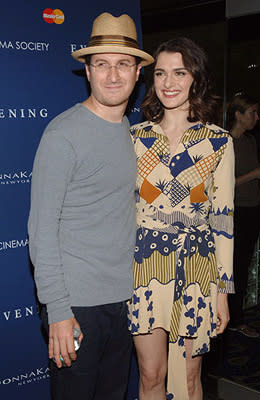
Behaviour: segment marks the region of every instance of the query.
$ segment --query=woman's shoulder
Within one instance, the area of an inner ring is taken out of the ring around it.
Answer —
[[[147,132],[152,131],[152,129],[154,125],[154,123],[149,121],[145,121],[131,126],[130,129],[130,131],[133,136],[137,136],[143,133]]]
[[[232,140],[232,137],[228,131],[221,127],[212,123],[208,123],[204,124],[200,123],[190,129],[193,132],[197,139],[211,139],[216,138],[214,139],[222,138],[226,138]]]
[[[207,123],[206,122],[205,127],[212,136],[227,137],[231,137],[230,132],[221,127],[212,123],[211,124]]]

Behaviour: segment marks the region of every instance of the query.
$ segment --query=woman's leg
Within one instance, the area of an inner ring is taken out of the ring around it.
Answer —
[[[140,377],[139,400],[165,400],[166,396],[165,383],[165,379],[167,371],[167,334],[162,328],[158,328],[151,331],[153,333],[134,336],[134,341],[137,353],[139,367]]]
[[[192,357],[192,343],[193,339],[187,339],[186,337],[185,342],[186,361],[187,375],[187,383],[189,396],[189,400],[202,400],[203,396],[201,381],[201,374],[202,356],[197,356],[193,358]]]

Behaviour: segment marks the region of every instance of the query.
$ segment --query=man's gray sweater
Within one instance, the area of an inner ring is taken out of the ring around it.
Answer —
[[[47,127],[40,142],[34,163],[31,194],[31,206],[29,222],[30,255],[35,268],[35,277],[39,300],[47,305],[49,324],[73,317],[71,306],[91,306],[118,302],[130,298],[132,289],[132,263],[136,229],[134,192],[136,176],[136,160],[129,132],[129,123],[125,116],[122,123],[114,123],[104,120],[91,112],[80,103],[56,117]]]

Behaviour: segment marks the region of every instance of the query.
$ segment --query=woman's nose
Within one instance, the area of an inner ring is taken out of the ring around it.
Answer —
[[[174,85],[174,81],[175,81],[173,76],[170,74],[168,74],[165,78],[164,83],[165,87],[169,88],[170,87]]]

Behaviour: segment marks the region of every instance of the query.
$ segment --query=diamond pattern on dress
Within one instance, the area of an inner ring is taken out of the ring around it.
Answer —
[[[167,195],[170,199],[172,206],[174,206],[181,202],[181,201],[189,195],[189,190],[180,183],[177,179],[173,178],[171,182],[168,183],[165,187],[163,191],[163,193]]]
[[[216,158],[215,154],[210,154],[209,156],[205,157],[196,163],[195,166],[201,177],[204,182],[215,168],[216,166]]]
[[[160,160],[151,150],[147,150],[139,160],[138,163],[138,170],[140,175],[145,179],[160,162]]]

